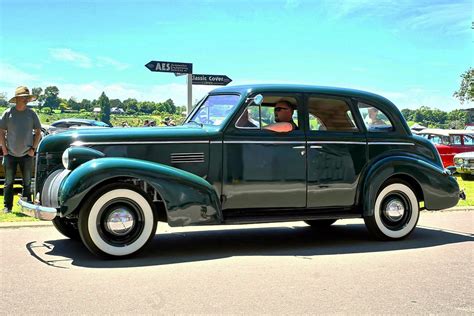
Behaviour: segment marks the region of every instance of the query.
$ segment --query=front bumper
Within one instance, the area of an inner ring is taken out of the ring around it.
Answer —
[[[42,220],[53,220],[57,215],[57,209],[55,208],[42,206],[40,205],[30,203],[21,199],[17,202],[20,207],[23,214]]]
[[[470,174],[474,174],[474,166],[470,165],[468,166],[456,166],[456,172],[459,173]]]

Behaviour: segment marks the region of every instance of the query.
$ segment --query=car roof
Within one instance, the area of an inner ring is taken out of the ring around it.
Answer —
[[[250,94],[268,92],[279,92],[302,93],[326,94],[352,97],[357,97],[365,99],[372,100],[393,105],[392,102],[384,97],[377,94],[365,91],[354,89],[338,87],[333,87],[312,85],[290,84],[254,84],[250,85],[241,85],[221,87],[213,90],[209,93],[212,94],[229,93]]]
[[[445,129],[431,129],[427,128],[429,129],[424,129],[418,132],[418,134],[431,134],[443,136],[458,135],[474,135],[474,131],[466,130]]]

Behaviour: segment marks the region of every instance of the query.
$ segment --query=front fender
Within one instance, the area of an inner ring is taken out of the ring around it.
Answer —
[[[367,171],[366,176],[363,182],[363,216],[369,216],[373,214],[376,197],[384,182],[393,177],[398,176],[415,181],[421,189],[423,196],[425,208],[429,210],[436,210],[448,208],[457,205],[459,198],[459,187],[455,178],[445,173],[443,169],[417,157],[407,156],[392,156],[382,159],[377,162]]]
[[[142,180],[153,186],[159,193],[165,205],[168,218],[168,225],[173,226],[179,226],[195,224],[212,224],[222,222],[222,218],[219,199],[212,185],[197,175],[169,166],[136,159],[124,158],[99,158],[87,162],[74,169],[62,183],[59,194],[60,211],[62,216],[66,216],[75,212],[91,190],[96,189],[101,183],[117,178],[132,178]]]

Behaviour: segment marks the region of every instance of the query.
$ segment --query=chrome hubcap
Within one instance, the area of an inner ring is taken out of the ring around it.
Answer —
[[[387,203],[387,204],[384,210],[384,214],[386,218],[390,220],[395,222],[401,219],[405,213],[405,209],[404,205],[402,201],[398,199],[394,199]]]
[[[118,208],[120,209],[113,210],[107,218],[105,228],[111,233],[117,236],[122,236],[128,234],[133,228],[135,223],[134,218],[131,212],[125,208]]]

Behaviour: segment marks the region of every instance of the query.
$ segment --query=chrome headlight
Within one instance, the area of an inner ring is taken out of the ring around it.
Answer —
[[[103,153],[94,149],[85,147],[77,146],[79,147],[71,147],[65,150],[62,156],[62,162],[65,169],[71,170],[88,161],[94,159],[106,157]]]
[[[69,167],[69,161],[70,163],[69,154],[69,150],[65,150],[63,154],[62,155],[62,163],[65,169],[68,169]]]

